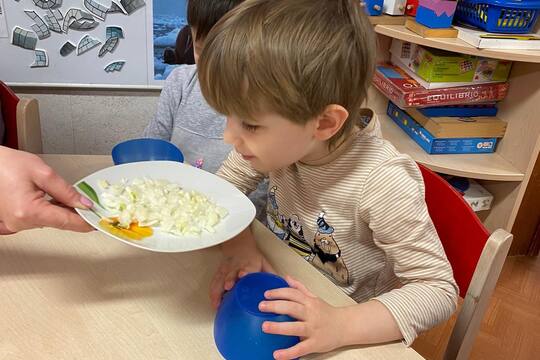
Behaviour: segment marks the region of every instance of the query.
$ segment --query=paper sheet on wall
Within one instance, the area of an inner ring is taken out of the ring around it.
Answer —
[[[7,22],[5,13],[5,9],[4,5],[3,0],[0,0],[0,38],[5,38],[9,37],[9,34],[7,26]]]

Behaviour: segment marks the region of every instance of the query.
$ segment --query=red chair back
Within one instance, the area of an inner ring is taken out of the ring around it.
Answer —
[[[5,126],[5,136],[3,145],[11,148],[18,149],[17,120],[17,106],[19,102],[19,99],[13,91],[4,83],[0,80],[0,97],[1,109]]]
[[[490,234],[466,201],[453,187],[440,176],[424,166],[419,165],[424,180],[426,192],[425,196],[428,210],[436,229],[453,270],[455,279],[460,289],[460,297],[465,298],[470,282],[483,249]]]

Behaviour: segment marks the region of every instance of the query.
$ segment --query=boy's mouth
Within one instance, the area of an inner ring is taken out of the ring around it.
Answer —
[[[247,161],[253,160],[255,157],[256,156],[248,155],[241,154],[242,158]]]

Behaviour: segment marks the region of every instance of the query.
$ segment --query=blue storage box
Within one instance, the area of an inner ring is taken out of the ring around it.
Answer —
[[[486,153],[494,153],[497,142],[497,138],[435,138],[431,134],[404,111],[391,102],[389,102],[387,112],[390,118],[416,142],[421,147],[429,154],[463,154]]]
[[[451,106],[433,107],[418,109],[422,114],[428,117],[478,117],[482,116],[489,117],[495,117],[498,110],[496,106],[493,104],[491,105],[463,105]]]
[[[460,0],[458,3],[455,16],[457,22],[475,26],[488,32],[503,33],[527,33],[532,32],[540,11],[540,0]]]

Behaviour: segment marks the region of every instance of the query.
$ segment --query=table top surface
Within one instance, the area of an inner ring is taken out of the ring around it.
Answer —
[[[19,359],[221,359],[213,340],[213,323],[215,312],[211,307],[208,296],[209,283],[220,261],[221,253],[217,247],[185,253],[152,253],[117,241],[98,232],[83,234],[51,229],[38,229],[1,237],[0,246],[0,331],[0,358]],[[300,280],[318,296],[337,307],[355,303],[330,281],[292,251],[260,223],[256,222],[252,226],[259,247],[280,275],[288,274]],[[99,169],[112,165],[110,156],[80,155],[42,155],[43,159],[68,181],[74,182]],[[422,359],[415,351],[398,342],[375,346],[353,347],[310,357],[320,359]]]

